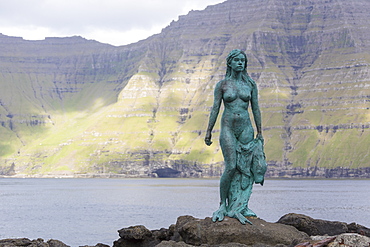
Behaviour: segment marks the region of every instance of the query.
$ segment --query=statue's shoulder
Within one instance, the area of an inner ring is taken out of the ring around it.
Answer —
[[[216,84],[216,88],[223,88],[224,84],[225,85],[227,81],[227,79],[223,79]]]
[[[255,81],[248,75],[248,80],[251,85],[253,88],[257,88],[257,85]]]
[[[227,82],[228,80],[225,78],[223,79],[217,83],[221,85]]]

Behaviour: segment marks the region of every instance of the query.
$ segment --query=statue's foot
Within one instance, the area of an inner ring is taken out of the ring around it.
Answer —
[[[241,224],[246,225],[244,224],[248,223],[252,225],[252,222],[250,221],[244,216],[240,213],[236,213],[235,216],[240,222]]]
[[[216,211],[213,214],[212,221],[215,222],[218,220],[218,221],[222,221],[224,218],[227,212],[226,207],[224,204],[221,204],[220,208]]]
[[[251,217],[257,217],[257,216],[251,209],[247,208],[246,212],[243,213],[244,216]]]

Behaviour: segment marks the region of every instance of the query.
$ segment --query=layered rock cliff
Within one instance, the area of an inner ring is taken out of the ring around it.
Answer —
[[[248,56],[248,71],[258,84],[263,121],[266,154],[269,165],[268,176],[369,177],[370,158],[368,150],[370,118],[369,103],[370,21],[368,17],[370,6],[369,1],[320,0],[316,1],[240,0],[230,0],[199,11],[192,11],[173,22],[160,33],[140,42],[126,46],[116,47],[77,37],[63,38],[48,38],[42,41],[31,41],[0,35],[0,84],[2,89],[0,93],[0,149],[2,173],[53,174],[108,173],[129,176],[217,176],[222,173],[223,160],[218,141],[219,125],[214,129],[214,144],[210,147],[205,146],[203,140],[213,96],[214,85],[223,78],[225,71],[225,59],[230,50],[237,48],[245,50]]]

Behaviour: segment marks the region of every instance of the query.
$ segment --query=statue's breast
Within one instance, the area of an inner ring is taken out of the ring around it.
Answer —
[[[223,99],[227,102],[231,102],[235,100],[238,96],[237,91],[234,89],[229,88],[225,90],[223,95]]]
[[[248,86],[244,86],[240,88],[239,87],[238,94],[239,98],[246,102],[248,102],[251,98],[251,90]]]
[[[223,93],[223,99],[227,102],[231,102],[239,98],[246,102],[248,102],[251,98],[251,88],[243,83],[237,83],[230,81],[226,81],[223,85],[222,89]]]

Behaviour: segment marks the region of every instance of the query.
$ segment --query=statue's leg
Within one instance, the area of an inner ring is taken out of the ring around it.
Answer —
[[[245,218],[245,217],[250,216],[256,216],[256,214],[251,210],[248,207],[249,200],[252,193],[252,190],[254,181],[255,180],[251,179],[245,189],[243,195],[244,199],[246,203],[246,207],[243,211],[243,213],[239,213],[237,217],[242,224],[243,224],[247,223],[252,224],[250,221]],[[246,144],[254,140],[254,131],[251,125],[248,126],[245,126],[245,128],[241,134],[239,138],[239,140],[242,144]],[[252,163],[248,164],[248,169],[251,169]],[[252,160],[251,158],[250,163]]]
[[[213,221],[222,221],[227,212],[227,207],[226,202],[228,195],[232,178],[235,172],[236,168],[236,139],[234,135],[231,131],[224,130],[221,131],[220,142],[221,147],[224,158],[225,164],[225,168],[220,180],[220,197],[221,201],[220,203],[220,207],[217,211],[213,213]]]
[[[248,144],[250,142],[254,139],[254,131],[252,125],[247,125],[243,126],[245,127],[238,138],[238,141],[243,144]]]

